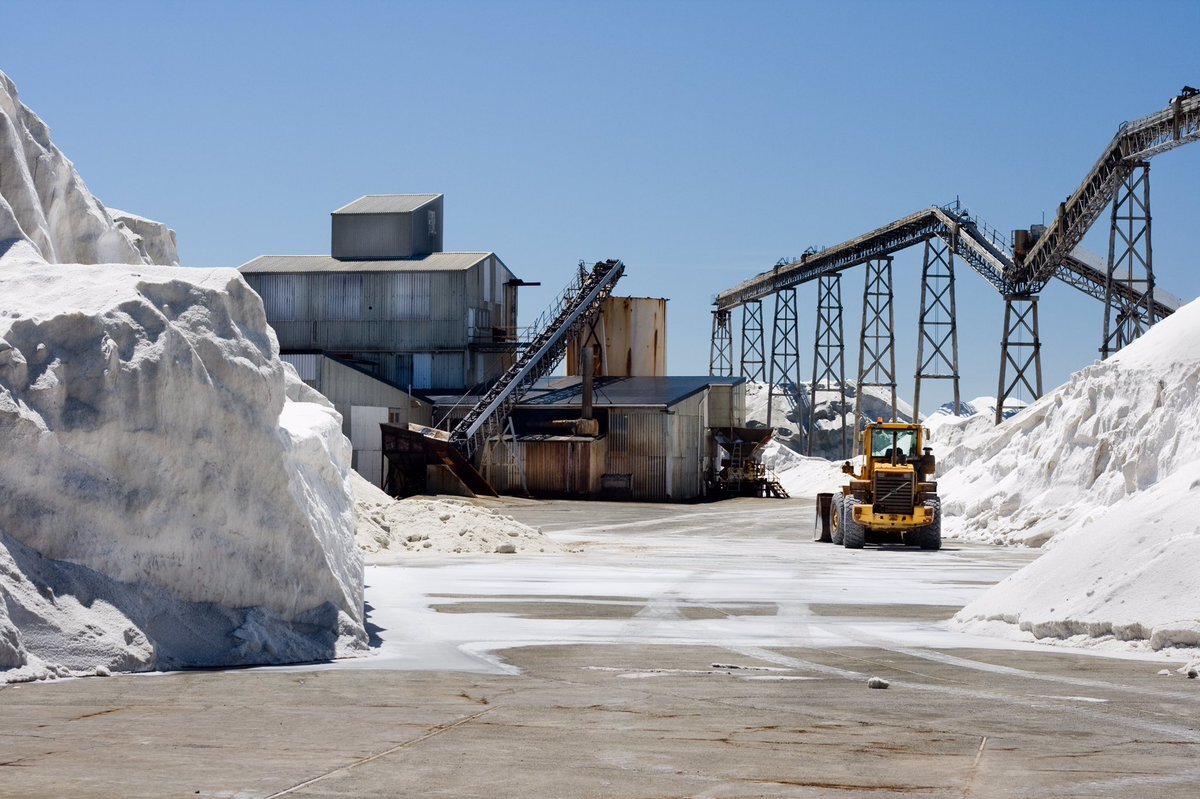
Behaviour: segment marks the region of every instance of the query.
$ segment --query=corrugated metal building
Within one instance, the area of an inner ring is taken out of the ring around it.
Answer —
[[[353,443],[355,469],[378,486],[382,480],[380,421],[431,423],[431,405],[421,394],[440,389],[461,394],[466,388],[495,380],[512,362],[517,319],[516,278],[494,252],[443,252],[443,195],[366,195],[331,213],[331,255],[264,255],[239,267],[248,284],[263,298],[267,319],[276,332],[284,359],[292,363],[306,382],[328,397],[342,414],[344,430]]]
[[[709,428],[743,426],[745,401],[743,377],[648,377],[596,378],[593,415],[599,423],[600,434],[594,438],[570,434],[570,423],[579,417],[582,405],[580,377],[559,378],[529,393],[513,414],[515,441],[511,436],[485,451],[481,466],[484,474],[499,492],[527,492],[535,496],[601,497],[653,501],[686,501],[704,496],[706,474],[715,453]]]
[[[511,362],[511,352],[495,351],[516,335],[517,307],[514,275],[493,252],[442,253],[442,195],[389,195],[364,197],[332,213],[331,256],[260,256],[239,268],[248,282],[263,298],[269,324],[276,330],[282,352],[320,352],[350,363],[390,383],[419,390],[459,390],[495,379]]]

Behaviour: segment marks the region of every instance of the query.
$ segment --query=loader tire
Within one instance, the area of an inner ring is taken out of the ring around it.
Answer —
[[[833,544],[838,545],[842,544],[842,533],[844,506],[844,496],[839,492],[834,495],[831,508],[831,540]]]
[[[845,548],[852,549],[862,549],[865,542],[865,530],[862,525],[853,519],[853,508],[862,504],[860,500],[850,497],[845,501],[844,520],[842,535],[842,543]]]
[[[924,550],[939,550],[941,546],[941,533],[942,515],[940,503],[940,499],[936,497],[928,497],[925,502],[925,507],[933,509],[933,522],[921,529],[920,540],[920,547]]]

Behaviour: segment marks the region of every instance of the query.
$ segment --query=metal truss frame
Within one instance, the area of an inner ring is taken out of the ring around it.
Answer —
[[[1112,206],[1105,297],[1104,326],[1101,353],[1106,358],[1140,336],[1156,320],[1153,298],[1154,280],[1152,262],[1149,163],[1143,162],[1136,165],[1117,188]],[[1130,288],[1137,286],[1144,299],[1140,302],[1114,295],[1114,286],[1122,284]]]
[[[807,455],[812,456],[816,425],[817,392],[819,387],[824,390],[837,392],[839,405],[845,405],[845,353],[843,323],[843,312],[840,287],[841,274],[829,274],[819,277],[812,381],[810,386],[811,396],[809,406]],[[845,407],[838,410],[842,420],[840,457],[849,458],[847,430],[845,423]]]
[[[875,386],[890,389],[892,420],[897,417],[897,392],[895,362],[894,309],[892,275],[893,258],[889,257],[868,260],[864,287],[862,323],[859,354],[859,363],[854,416],[856,437],[862,418],[862,393],[864,387]]]
[[[741,343],[741,375],[747,379],[764,382],[766,378],[766,360],[764,350],[764,332],[762,320],[762,301],[751,301],[742,306],[743,313]]]
[[[733,353],[732,346],[731,315],[730,310],[714,310],[712,314],[712,328],[710,352],[710,364],[709,375],[714,376],[733,376]]]
[[[796,289],[786,289],[776,293],[771,350],[768,374],[768,401],[766,426],[772,428],[773,399],[777,393],[789,397],[794,407],[800,403],[798,390],[800,370],[798,342],[798,321]]]
[[[960,404],[954,263],[954,251],[944,242],[937,238],[925,241],[921,286],[921,295],[913,407],[914,419],[919,419],[922,380],[947,379],[952,380],[954,416],[960,415]]]
[[[1038,295],[1031,293],[1005,295],[1004,332],[1001,347],[1001,362],[997,398],[995,423],[999,424],[1003,419],[1004,408],[1009,398],[1020,389],[1025,388],[1035,400],[1042,396],[1042,379],[1037,305]],[[1011,380],[1007,378],[1011,366],[1012,373]],[[1033,383],[1029,377],[1033,371]]]

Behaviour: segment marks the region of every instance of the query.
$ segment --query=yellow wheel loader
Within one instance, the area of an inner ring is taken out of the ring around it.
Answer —
[[[920,424],[886,423],[881,420],[866,426],[861,438],[863,461],[861,472],[857,474],[848,460],[841,469],[850,476],[850,483],[834,494],[828,508],[829,517],[822,526],[830,531],[830,541],[852,549],[863,548],[867,532],[900,533],[905,544],[935,551],[941,547],[941,509],[934,477],[936,463],[931,448],[925,446],[929,433]]]

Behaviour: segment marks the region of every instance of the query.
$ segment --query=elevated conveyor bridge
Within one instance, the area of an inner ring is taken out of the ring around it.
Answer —
[[[767,353],[742,362],[744,376],[788,387],[799,383],[798,359],[771,357],[780,350],[795,352],[795,344],[777,339],[796,335],[794,288],[810,281],[821,281],[819,304],[841,292],[834,284],[846,270],[868,263],[857,393],[865,386],[891,387],[893,412],[896,406],[891,297],[891,260],[897,251],[925,244],[914,413],[918,413],[921,379],[953,379],[955,408],[958,404],[957,324],[954,315],[954,260],[956,255],[993,286],[1006,302],[996,420],[1003,417],[1005,401],[1021,390],[1036,398],[1042,394],[1037,309],[1038,294],[1054,278],[1105,303],[1102,354],[1106,356],[1176,309],[1178,301],[1155,288],[1150,245],[1149,158],[1200,139],[1200,92],[1187,86],[1164,110],[1122,125],[1077,190],[1060,205],[1052,224],[1015,232],[1010,242],[958,203],[928,207],[834,247],[806,252],[800,259],[781,263],[715,296],[710,371],[717,374],[733,372],[732,313],[739,306],[744,309],[743,352]],[[840,389],[845,382],[841,311],[818,310],[811,409],[816,409],[816,390]],[[1091,256],[1078,245],[1107,205],[1113,206],[1107,262]],[[776,297],[776,335],[769,352],[764,349],[761,301]],[[828,319],[836,319],[836,328],[822,329]],[[782,374],[765,373],[769,364]]]

